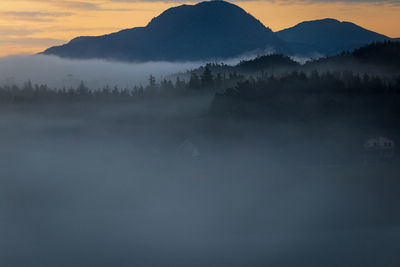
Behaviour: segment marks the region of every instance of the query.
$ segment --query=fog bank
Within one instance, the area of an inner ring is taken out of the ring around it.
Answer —
[[[364,165],[357,156],[362,140],[358,139],[358,129],[343,129],[334,125],[326,125],[325,130],[307,130],[304,125],[264,124],[241,121],[206,119],[198,116],[209,104],[210,98],[191,97],[138,102],[134,104],[103,105],[83,104],[0,107],[0,159],[3,163],[0,173],[0,266],[48,266],[73,267],[102,266],[288,266],[399,266],[398,246],[400,239],[399,193],[398,162]],[[192,147],[186,144],[193,144],[201,155],[195,157],[181,147]]]
[[[114,61],[110,61],[98,59],[85,60],[67,59],[54,56],[42,55],[27,55],[25,56],[12,56],[0,58],[0,85],[16,85],[20,86],[29,80],[34,84],[46,84],[50,87],[60,89],[64,88],[77,87],[82,80],[90,89],[98,89],[107,86],[111,87],[116,86],[129,89],[135,86],[147,85],[149,76],[154,75],[158,81],[173,74],[195,69],[209,62],[157,62],[131,63]],[[258,53],[253,52],[245,54],[238,57],[224,60],[215,60],[214,63],[224,63],[230,65],[235,65],[244,60],[249,60],[262,55],[269,55],[275,52],[267,49]],[[307,62],[308,58],[301,58],[293,57],[292,59],[301,63]]]
[[[60,88],[76,87],[83,80],[89,88],[94,89],[102,88],[107,85],[111,87],[116,85],[121,88],[131,88],[136,85],[147,85],[149,75],[152,75],[159,79],[178,72],[182,72],[198,67],[204,63],[200,62],[184,62],[180,63],[162,62],[132,63],[126,63],[101,60],[77,60],[63,59],[55,56],[35,55],[29,56],[13,56],[0,58],[0,84],[5,85],[19,85],[31,79],[32,83],[42,84],[46,84],[51,87]]]

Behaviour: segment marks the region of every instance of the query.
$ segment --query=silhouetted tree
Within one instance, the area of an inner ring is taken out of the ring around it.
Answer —
[[[156,80],[154,76],[152,75],[150,75],[149,80],[149,87],[151,88],[155,88],[156,86]]]
[[[214,78],[210,68],[210,65],[207,64],[201,76],[201,84],[203,88],[209,88],[213,86],[214,82]]]
[[[199,78],[197,74],[193,72],[192,71],[188,85],[190,89],[192,89],[196,90],[201,88],[201,83]]]
[[[77,90],[77,93],[81,96],[88,96],[90,94],[89,87],[88,89],[82,80]]]

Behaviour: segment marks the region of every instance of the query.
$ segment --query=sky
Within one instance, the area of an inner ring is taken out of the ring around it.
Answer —
[[[128,28],[144,26],[154,17],[158,15],[168,8],[182,4],[192,4],[194,2],[174,1],[112,0],[0,0],[0,57],[12,55],[38,53],[51,46],[62,44],[77,36],[101,35]],[[302,21],[326,18],[335,18],[342,21],[350,21],[368,29],[384,34],[390,37],[400,37],[400,0],[353,0],[349,1],[327,0],[259,0],[257,1],[232,1],[261,21],[264,25],[275,31],[290,27]]]

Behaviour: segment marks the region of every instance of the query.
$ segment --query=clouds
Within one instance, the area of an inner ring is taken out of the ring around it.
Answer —
[[[5,44],[25,45],[40,47],[57,44],[55,43],[61,44],[65,42],[65,40],[52,38],[32,38],[26,37],[28,38],[21,37],[16,38],[0,39],[0,45]]]
[[[68,16],[70,16],[74,13],[68,12],[39,12],[41,11],[34,12],[24,11],[20,12],[12,11],[8,11],[6,12],[2,12],[0,13],[2,16],[9,17],[10,19],[26,21],[42,22],[54,20],[56,18]]]
[[[27,0],[33,4],[47,4],[54,5],[54,6],[66,8],[78,10],[94,10],[101,9],[100,5],[105,2],[103,1],[96,1],[98,0],[90,1],[84,1],[64,0]],[[15,0],[15,2],[20,2],[24,0],[22,0]]]
[[[14,37],[25,36],[36,33],[43,31],[40,29],[34,29],[25,27],[5,26],[0,26],[0,36],[5,37]]]
[[[99,4],[89,2],[85,2],[77,1],[79,2],[73,1],[60,1],[54,2],[55,1],[51,2],[53,5],[65,8],[70,8],[80,10],[100,10],[102,9]]]
[[[179,3],[180,1],[142,1],[131,1],[127,0],[127,1],[123,0],[119,1],[120,0],[105,0],[99,1],[101,0],[85,1],[63,0],[27,0],[34,4],[44,4],[51,5],[55,7],[70,9],[74,10],[93,11],[109,11],[114,9],[109,7],[109,4],[116,3],[124,3],[122,2],[128,3],[151,2],[170,2]],[[26,1],[22,0],[15,0],[15,2],[19,2]],[[117,9],[121,11],[126,10],[130,10],[128,9]]]
[[[1,0],[0,5],[0,57],[10,55],[18,54],[37,53],[42,51],[49,47],[62,44],[78,36],[85,35],[101,35],[136,26],[144,26],[153,17],[160,13],[171,5],[156,3],[145,4],[139,3],[116,3],[106,0],[102,1],[92,0],[85,1],[63,0]]]

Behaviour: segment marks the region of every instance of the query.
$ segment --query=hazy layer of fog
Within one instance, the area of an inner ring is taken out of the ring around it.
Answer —
[[[155,76],[159,79],[174,73],[189,70],[198,67],[204,63],[198,62],[174,63],[164,62],[130,63],[113,62],[102,60],[77,60],[63,59],[58,57],[41,55],[32,55],[30,56],[13,56],[0,58],[0,84],[12,85],[17,84],[19,85],[31,79],[32,83],[42,84],[46,84],[51,87],[62,88],[77,87],[81,81],[85,82],[89,88],[93,89],[102,88],[107,85],[111,87],[116,85],[121,88],[131,88],[136,85],[147,85],[149,74]]]
[[[400,266],[399,250],[400,234],[398,164],[363,164],[359,154],[363,140],[359,137],[363,130],[338,128],[334,124],[324,129],[314,126],[275,124],[213,119],[200,116],[210,103],[211,98],[207,96],[155,100],[120,105],[102,104],[37,105],[0,107],[0,266],[75,266],[317,266]],[[201,154],[197,158],[181,146],[186,143],[192,143]]]
[[[287,124],[212,118],[206,115],[213,96],[209,96],[161,97],[116,104],[70,103],[16,104],[0,106],[0,266],[32,267],[143,266],[387,266],[400,267],[399,245],[400,241],[400,186],[398,161],[364,164],[362,157],[363,138],[370,133],[380,133],[376,128],[345,127],[334,122],[316,126],[308,122]],[[136,84],[146,84],[150,74],[160,77],[198,67],[204,63],[121,63],[96,60],[78,61],[38,55],[0,58],[0,84],[21,84],[29,79],[34,83],[45,83],[52,87],[76,87],[82,79],[91,88],[100,88],[106,85],[132,88]],[[242,58],[225,61],[234,65]]]
[[[126,88],[130,89],[135,86],[147,85],[149,76],[153,75],[159,80],[165,78],[172,74],[183,72],[199,67],[208,62],[158,62],[136,63],[129,63],[115,62],[103,60],[77,60],[65,59],[53,56],[39,55],[30,55],[26,56],[12,56],[0,58],[0,85],[21,85],[29,80],[34,84],[46,84],[52,88],[56,88],[60,89],[64,88],[77,87],[82,80],[87,86],[92,89],[102,88],[106,86],[112,87],[116,85],[120,88]],[[253,52],[234,58],[223,60],[215,60],[214,63],[225,63],[233,66],[243,60],[248,60],[260,55],[264,55],[274,53],[270,48],[257,53]],[[300,58],[293,58],[300,62],[304,62],[308,59]]]

